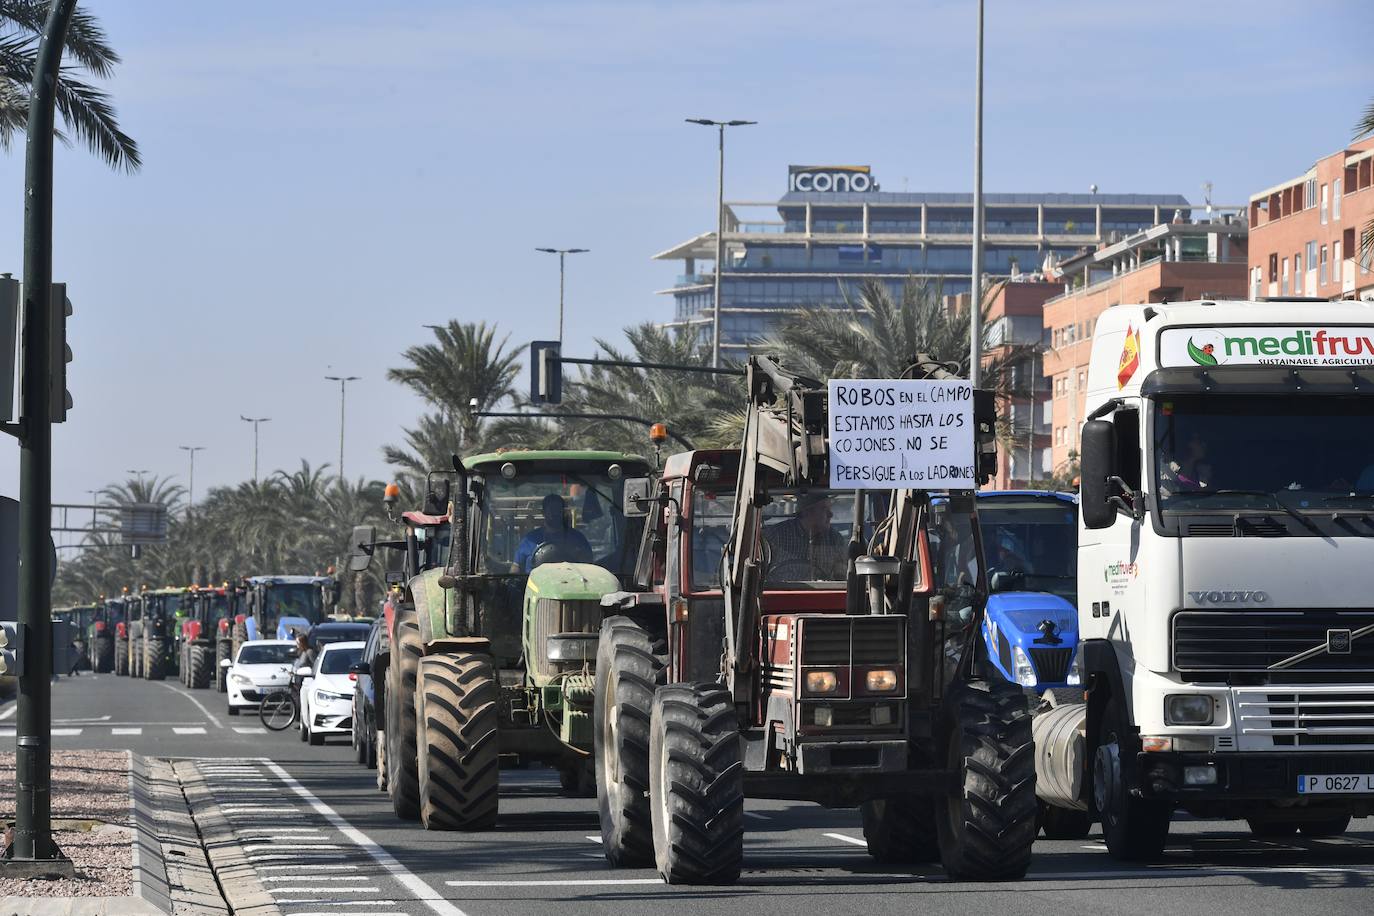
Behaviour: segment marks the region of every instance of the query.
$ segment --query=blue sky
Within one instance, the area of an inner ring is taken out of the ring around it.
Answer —
[[[568,352],[589,353],[596,335],[617,339],[624,325],[669,317],[671,302],[653,292],[670,285],[679,265],[651,262],[650,255],[711,226],[715,173],[714,136],[683,117],[746,117],[761,124],[731,134],[726,196],[764,201],[782,194],[789,162],[869,163],[888,190],[968,191],[971,182],[974,3],[968,0],[729,2],[438,2],[89,0],[125,60],[107,86],[146,163],[137,176],[110,172],[82,149],[58,149],[54,274],[70,283],[73,412],[55,434],[54,500],[76,502],[132,468],[185,477],[184,444],[208,447],[197,459],[196,491],[251,476],[251,429],[238,415],[272,416],[261,432],[264,469],[337,461],[338,399],[326,373],[363,376],[349,391],[348,475],[387,476],[380,452],[421,409],[414,397],[383,378],[401,350],[428,334],[420,326],[452,319],[496,321],[515,345],[556,332],[557,263],[534,246],[591,248],[568,263]],[[1374,94],[1373,21],[1363,0],[1114,3],[988,0],[985,185],[992,191],[1179,192],[1199,201],[1205,179],[1226,204],[1291,176],[1348,141],[1352,122]],[[22,143],[0,154],[0,186],[10,201],[0,217],[0,270],[19,271],[22,249]],[[0,443],[0,493],[17,494],[17,447]]]

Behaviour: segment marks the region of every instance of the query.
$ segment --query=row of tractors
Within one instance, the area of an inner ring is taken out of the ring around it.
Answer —
[[[1056,494],[1011,494],[1007,519],[1046,518],[1061,534],[1030,539],[1038,551],[1070,532],[1045,583],[1027,582],[1027,557],[1016,558],[1014,525],[988,539],[973,492],[830,490],[826,387],[756,356],[747,363],[747,424],[740,448],[672,454],[660,469],[638,455],[601,451],[500,451],[465,458],[427,476],[422,507],[398,512],[395,487],[386,492],[395,535],[379,538],[375,526],[354,529],[350,570],[385,564],[387,643],[368,661],[375,697],[375,734],[365,736],[396,814],[433,830],[483,830],[498,822],[500,767],[538,761],[559,769],[565,791],[597,797],[604,853],[611,866],[653,865],[672,883],[730,883],[743,862],[744,797],[802,800],[861,809],[869,852],[880,862],[941,862],[954,880],[1007,880],[1024,875],[1037,831],[1086,832],[1086,811],[1052,817],[1037,800],[1031,724],[1042,695],[1076,688],[1076,618],[1072,602],[1074,499]],[[976,393],[978,474],[988,476],[995,461],[992,398]],[[942,367],[922,362],[911,370],[917,378],[948,379]]]
[[[78,648],[91,671],[160,681],[175,673],[187,687],[225,689],[225,670],[219,663],[234,656],[243,642],[263,638],[288,638],[328,618],[337,602],[338,585],[334,577],[305,575],[255,575],[218,586],[146,588],[103,598],[96,604],[63,609],[78,626]]]

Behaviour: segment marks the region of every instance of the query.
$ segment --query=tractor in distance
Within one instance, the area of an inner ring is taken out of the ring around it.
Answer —
[[[131,637],[130,654],[137,660],[136,675],[150,680],[163,680],[169,672],[176,670],[178,661],[176,645],[180,622],[187,614],[186,600],[189,594],[189,588],[165,587],[159,589],[143,590],[131,601],[137,609],[138,621],[136,634]]]
[[[995,459],[995,411],[990,393],[973,391],[930,360],[917,361],[904,381],[868,381],[862,385],[929,386],[964,400],[968,454],[957,454],[968,489],[948,491],[945,514],[965,517],[974,537],[973,565],[949,585],[929,550],[934,522],[929,489],[831,490],[830,410],[826,387],[758,356],[747,362],[747,410],[718,597],[663,601],[660,618],[645,623],[637,651],[602,651],[617,669],[596,672],[605,688],[597,735],[638,737],[619,741],[618,781],[632,770],[644,775],[647,791],[625,786],[603,843],[613,864],[644,863],[648,855],[669,883],[733,883],[743,864],[743,797],[807,800],[834,807],[861,806],[868,851],[881,862],[940,861],[955,880],[1019,879],[1028,867],[1037,822],[1030,708],[1022,689],[999,675],[978,638],[988,588],[971,484],[990,475]],[[665,521],[676,526],[685,509],[670,488],[658,494]],[[638,702],[625,705],[620,685],[637,680]],[[613,643],[619,622],[607,621],[602,640]],[[643,686],[654,686],[646,723]]]
[[[121,590],[121,595],[105,599],[104,603],[107,620],[114,631],[114,650],[113,673],[118,676],[132,676],[129,647],[131,624],[129,617],[132,603],[128,596],[127,586]]]
[[[229,625],[233,618],[233,591],[226,585],[218,587],[193,587],[186,600],[189,609],[187,617],[181,624],[180,657],[181,682],[192,689],[208,688],[219,677],[218,654],[223,643],[224,658],[228,657],[231,641],[229,637]]]
[[[618,590],[632,577],[642,520],[625,514],[626,481],[649,473],[650,463],[638,455],[601,451],[513,451],[491,453],[454,461],[454,471],[436,482],[431,474],[424,509],[402,513],[403,539],[379,544],[371,527],[355,530],[351,569],[364,570],[374,547],[387,546],[402,554],[401,570],[386,574],[393,587],[383,607],[390,634],[381,712],[385,781],[398,816],[421,819],[427,829],[485,829],[497,819],[499,756],[555,765],[568,792],[593,793],[590,718],[602,595]]]
[[[92,612],[86,636],[86,650],[91,669],[94,673],[113,673],[115,664],[115,624],[122,621],[122,614],[118,620],[112,612],[113,602],[102,595]]]
[[[243,589],[246,602],[243,610],[235,614],[232,630],[232,656],[236,657],[242,642],[259,639],[291,639],[297,632],[305,633],[315,624],[326,620],[338,596],[338,582],[329,576],[283,575],[255,575],[243,579]]]

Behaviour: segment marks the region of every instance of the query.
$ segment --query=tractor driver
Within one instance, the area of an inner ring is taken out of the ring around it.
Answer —
[[[536,552],[544,544],[558,545],[564,553],[574,557],[589,557],[593,554],[590,544],[582,533],[568,525],[565,512],[566,504],[562,496],[554,492],[544,496],[542,503],[543,525],[524,536],[515,553],[515,563],[522,572],[531,572]]]

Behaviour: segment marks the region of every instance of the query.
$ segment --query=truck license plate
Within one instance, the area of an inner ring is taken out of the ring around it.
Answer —
[[[1356,774],[1354,775],[1300,775],[1298,779],[1298,793],[1303,794],[1334,794],[1357,793],[1374,793],[1374,774]]]

